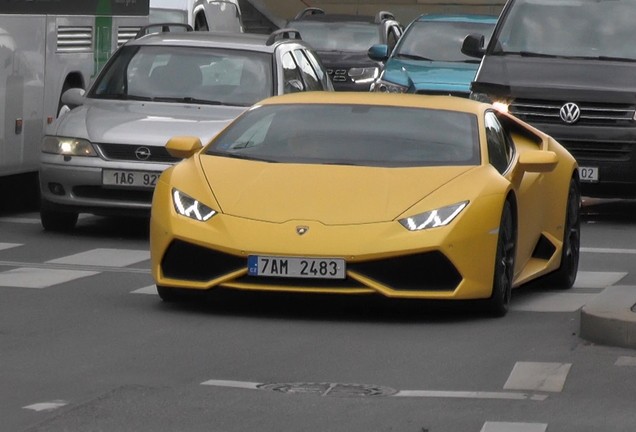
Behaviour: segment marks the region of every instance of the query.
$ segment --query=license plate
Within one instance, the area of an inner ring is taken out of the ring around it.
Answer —
[[[344,259],[340,258],[312,258],[290,257],[251,255],[248,258],[248,274],[252,276],[264,276],[325,279],[344,279],[346,274],[346,264]]]
[[[580,177],[580,181],[585,182],[599,182],[599,171],[598,167],[578,167],[579,177]]]
[[[102,184],[105,186],[132,187],[153,188],[155,187],[161,172],[151,171],[140,171],[118,170],[108,170],[106,169],[102,171]]]

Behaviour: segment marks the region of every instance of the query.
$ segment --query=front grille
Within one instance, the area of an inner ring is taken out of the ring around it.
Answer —
[[[468,98],[470,94],[469,92],[453,91],[430,90],[423,89],[417,91],[416,94],[430,95],[447,96],[453,96],[457,97]]]
[[[118,48],[134,38],[141,29],[142,28],[137,26],[135,27],[126,26],[122,26],[118,28],[117,35]]]
[[[327,72],[333,83],[334,82],[347,82],[348,78],[347,79],[347,74],[348,70],[346,69],[327,69]]]
[[[581,139],[577,140],[561,139],[555,137],[560,144],[561,144],[578,160],[611,161],[628,161],[634,151],[634,142],[601,141],[598,140],[588,141]]]
[[[396,290],[415,291],[453,291],[463,279],[453,264],[439,251],[431,252],[350,264],[347,268]]]
[[[636,106],[627,104],[587,103],[572,101],[550,101],[538,100],[516,99],[509,107],[509,112],[519,118],[531,124],[535,122],[542,123],[565,124],[560,116],[560,112],[561,108],[565,103],[572,102],[576,103],[580,109],[580,119],[574,124],[584,126],[617,126],[632,127],[636,125],[634,117]]]
[[[93,30],[91,26],[58,26],[57,31],[57,44],[56,51],[61,53],[84,52],[92,52]]]
[[[72,189],[74,195],[81,198],[106,200],[115,201],[123,201],[137,203],[151,203],[154,190],[152,189],[145,190],[113,189],[106,189],[99,186],[77,186]]]
[[[188,243],[178,240],[174,240],[169,246],[162,260],[161,266],[164,277],[180,280],[186,280],[203,282],[211,280],[227,274],[247,267],[247,261],[246,257],[239,257]]]
[[[101,143],[96,145],[104,158],[110,160],[154,162],[161,163],[176,163],[182,160],[171,156],[164,146],[146,146],[123,144],[113,144]],[[149,150],[150,156],[145,159],[140,159],[137,155],[139,149]]]

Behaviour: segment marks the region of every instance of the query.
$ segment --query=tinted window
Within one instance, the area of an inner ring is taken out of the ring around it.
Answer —
[[[500,173],[504,173],[509,166],[512,156],[512,148],[505,132],[493,112],[488,112],[485,116],[485,123],[489,161]]]
[[[307,56],[310,60],[322,85],[323,89],[327,90],[331,89],[330,80],[328,76],[325,72],[324,66],[320,60],[315,54],[314,52],[308,50],[304,51]]]
[[[213,155],[282,162],[307,163],[318,163],[390,167],[443,166],[454,165],[475,165],[479,163],[479,148],[477,128],[477,118],[473,114],[439,110],[380,106],[354,105],[299,104],[295,105],[267,105],[252,109],[234,123],[211,144],[205,153]]]
[[[523,52],[565,56],[599,57],[599,56],[636,58],[636,24],[636,3],[632,0],[562,0],[558,1],[532,0],[522,0],[514,3],[499,33],[497,49],[506,52]]]
[[[339,22],[333,23],[296,21],[290,26],[300,31],[303,40],[307,42],[317,51],[345,51],[366,52],[372,45],[380,43],[380,28],[377,24],[365,23],[343,23]]]
[[[203,102],[248,106],[272,95],[271,54],[234,50],[162,46],[128,46],[121,49],[114,60],[109,63],[92,88],[89,97],[101,98],[128,99],[168,101],[187,101],[193,99]]]
[[[290,52],[283,53],[282,59],[284,94],[302,91],[304,90],[304,86],[299,68]]]
[[[495,24],[461,22],[427,21],[429,22],[415,22],[403,36],[394,55],[395,57],[406,56],[415,56],[436,61],[463,62],[479,62],[476,58],[469,57],[461,53],[461,48],[464,38],[471,33],[479,33],[485,35],[487,44]]]
[[[309,60],[303,52],[302,50],[294,50],[293,54],[301,72],[303,79],[306,85],[307,90],[311,91],[315,91],[324,90],[321,83]]]

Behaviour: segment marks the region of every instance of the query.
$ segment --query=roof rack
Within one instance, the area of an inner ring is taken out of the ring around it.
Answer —
[[[380,23],[385,20],[394,20],[395,16],[391,12],[385,11],[382,11],[378,12],[375,18],[375,23]]]
[[[307,16],[325,14],[325,12],[323,9],[315,7],[309,7],[307,8],[306,8],[295,16],[294,20],[302,19],[303,18]]]
[[[172,32],[171,28],[179,28],[183,29],[187,32],[191,32],[195,30],[190,25],[182,23],[155,23],[153,24],[147,25],[141,28],[135,36],[134,39],[138,39],[153,32],[150,32],[150,28],[161,27],[160,31],[155,33],[163,33]]]
[[[285,29],[280,29],[273,32],[271,34],[267,40],[266,43],[267,46],[270,46],[280,39],[293,39],[302,40],[301,34],[298,30],[291,28],[283,28]]]

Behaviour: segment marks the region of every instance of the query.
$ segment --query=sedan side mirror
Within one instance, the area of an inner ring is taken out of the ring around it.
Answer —
[[[527,152],[521,153],[518,162],[520,169],[526,172],[533,172],[537,173],[554,171],[558,163],[558,158],[555,152],[549,151],[531,151]]]
[[[375,61],[384,62],[389,58],[388,46],[385,44],[375,44],[369,48],[368,53],[369,58]]]
[[[75,108],[84,104],[84,100],[85,90],[80,88],[71,88],[62,93],[61,100],[62,104],[67,105],[71,109]]]
[[[462,44],[461,51],[464,54],[471,57],[480,58],[484,57],[485,51],[485,36],[481,34],[475,34],[470,34],[465,37]]]
[[[199,138],[195,137],[174,137],[169,140],[166,145],[166,148],[170,155],[177,158],[188,158],[194,154],[202,148],[202,144]]]

